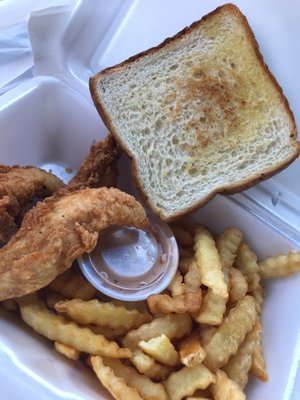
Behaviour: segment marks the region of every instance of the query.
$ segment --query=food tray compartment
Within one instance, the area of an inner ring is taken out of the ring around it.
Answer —
[[[39,75],[0,97],[1,163],[26,165],[31,164],[50,169],[67,182],[71,175],[66,168],[76,171],[93,141],[105,137],[107,130],[99,117],[89,96],[87,80],[90,75],[101,69],[160,42],[222,3],[218,1],[202,4],[195,0],[179,1],[172,2],[155,0],[150,3],[134,0],[108,2],[101,0],[96,4],[93,0],[78,1],[58,43],[63,58],[63,69],[53,71],[52,75],[39,68]],[[108,394],[87,367],[75,362],[70,362],[55,352],[51,343],[33,332],[22,323],[1,309],[0,328],[0,371],[3,397],[13,399],[59,399],[63,398],[88,400],[97,398],[110,399]],[[300,316],[296,309],[300,299],[300,274],[266,283],[266,298],[263,314],[263,342],[270,380],[267,384],[251,379],[247,389],[248,399],[296,400],[300,396],[296,390],[299,386],[298,366],[300,358]],[[293,211],[287,214],[279,207],[275,210],[265,199],[270,197],[270,190],[265,196],[254,194],[259,200],[254,208],[242,195],[229,197],[218,196],[206,206],[191,216],[192,221],[198,221],[219,233],[228,226],[236,226],[242,230],[247,240],[261,258],[294,249],[300,251],[299,226],[290,216],[297,218]],[[283,15],[287,15],[286,4],[277,1],[249,4],[245,1],[235,2],[247,16],[260,44],[267,61],[284,89],[299,121],[300,99],[295,86],[277,64],[282,60],[281,50],[289,62],[298,62],[297,56],[285,48],[285,40],[275,43],[270,32],[275,32]],[[272,179],[272,194],[280,189],[284,194],[290,191],[285,186],[289,171],[296,171],[299,166],[299,160],[286,171]],[[130,177],[121,177],[121,187],[133,193]],[[290,1],[288,15],[293,22],[293,16],[300,6]],[[274,10],[271,14],[268,30],[264,22],[265,15],[270,15],[270,7]],[[299,192],[294,193],[294,180],[290,192],[294,201]],[[124,157],[121,163],[129,170],[128,160]],[[265,207],[272,213],[272,219],[268,217]],[[259,190],[259,185],[252,190]],[[287,218],[280,218],[283,213]],[[291,207],[287,198],[287,206]]]

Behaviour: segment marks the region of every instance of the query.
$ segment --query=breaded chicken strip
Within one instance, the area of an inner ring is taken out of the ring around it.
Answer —
[[[24,167],[18,166],[13,166],[11,167],[0,165],[0,242],[5,243],[9,240],[12,235],[15,234],[18,228],[15,219],[22,210],[35,198],[44,198],[50,196],[56,191],[64,186],[63,182],[58,178],[49,172],[47,172],[37,167],[31,166]]]
[[[9,167],[0,165],[0,243],[7,243],[10,238],[16,233],[21,222],[24,216],[32,206],[32,201],[37,198],[46,198],[65,185],[61,180],[52,174],[37,167],[31,166],[25,167],[17,166]],[[117,162],[121,154],[120,149],[111,135],[91,147],[89,154],[83,162],[77,173],[71,180],[66,188],[116,186],[118,175]]]
[[[100,187],[104,186],[108,187],[112,187],[116,186],[118,175],[117,162],[121,155],[121,150],[115,141],[112,135],[108,135],[105,139],[91,146],[90,151],[88,155],[83,162],[75,176],[68,182],[68,187]]]
[[[72,191],[62,190],[56,194],[40,203],[26,214],[20,229],[4,247],[0,249],[0,300],[21,296],[39,289],[47,285],[57,276],[70,267],[76,258],[86,252],[92,252],[97,242],[99,232],[113,224],[118,224],[132,226],[142,229],[146,227],[148,222],[144,209],[133,197],[114,188],[102,188],[98,189],[84,189]]]

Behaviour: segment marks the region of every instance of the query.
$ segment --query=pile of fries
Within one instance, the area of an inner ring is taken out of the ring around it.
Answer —
[[[36,293],[1,303],[5,309],[20,313],[23,320],[36,331],[53,341],[56,351],[73,360],[81,359],[91,367],[104,387],[118,400],[133,400],[137,399],[154,400],[201,400],[238,400],[246,398],[244,391],[250,373],[263,381],[268,380],[261,341],[261,317],[264,294],[261,278],[271,278],[287,275],[300,269],[300,253],[291,253],[269,258],[260,262],[251,248],[244,242],[242,233],[237,228],[228,228],[220,236],[216,236],[207,229],[200,226],[187,226],[183,222],[172,225],[180,250],[180,263],[173,281],[163,293],[151,295],[146,301],[131,303],[106,298],[87,282],[75,266],[55,279],[48,287]]]

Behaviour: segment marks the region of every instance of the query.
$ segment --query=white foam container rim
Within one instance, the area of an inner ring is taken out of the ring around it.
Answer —
[[[28,26],[32,45],[36,76],[11,90],[0,97],[0,121],[1,143],[0,154],[2,163],[25,165],[29,163],[51,169],[65,180],[70,178],[64,167],[71,167],[76,170],[93,140],[105,137],[107,131],[96,112],[89,95],[87,82],[89,76],[103,68],[116,63],[142,50],[155,45],[221,4],[220,0],[200,3],[196,0],[179,1],[155,0],[151,2],[140,0],[125,0],[103,1],[83,0],[33,13]],[[244,193],[230,197],[218,196],[206,206],[193,215],[193,220],[202,222],[218,233],[231,224],[243,230],[246,240],[255,250],[260,258],[294,249],[300,251],[300,222],[299,203],[300,189],[298,182],[299,159],[284,172]],[[12,317],[1,311],[0,328],[0,369],[3,397],[13,399],[21,398],[58,399],[65,398],[80,399],[109,398],[106,392],[83,366],[75,363],[69,363],[53,352],[48,341],[35,335]],[[267,384],[251,380],[247,388],[247,397],[251,400],[259,398],[277,400],[297,400],[300,395],[299,363],[300,359],[300,316],[298,312],[300,276],[296,276],[266,283],[266,300],[263,315],[263,341],[270,379]],[[283,3],[279,0],[252,1],[241,0],[235,2],[247,17],[256,35],[267,63],[277,78],[289,100],[297,121],[300,122],[300,97],[297,82],[300,65],[300,53],[296,51],[299,35],[298,17],[300,10],[300,4],[291,0]],[[121,175],[121,187],[135,194],[130,178]],[[128,169],[128,160],[122,159],[123,165]]]

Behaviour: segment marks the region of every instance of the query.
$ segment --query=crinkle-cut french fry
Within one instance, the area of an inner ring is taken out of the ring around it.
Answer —
[[[81,324],[92,324],[114,328],[124,327],[128,329],[134,329],[147,322],[149,322],[153,319],[149,313],[142,314],[135,310],[128,310],[122,306],[117,306],[109,302],[101,302],[95,299],[94,300],[84,301],[80,299],[74,299],[66,301],[60,302],[55,305],[56,312],[61,312],[66,314],[73,320]]]
[[[198,331],[200,339],[201,342],[203,346],[208,343],[209,343],[214,333],[216,332],[217,328],[213,326],[203,324],[199,324],[198,327]]]
[[[187,272],[184,277],[184,289],[185,293],[195,292],[196,291],[200,288],[201,284],[201,278],[198,266],[197,265],[196,261],[192,261],[194,262],[190,263],[189,268]]]
[[[248,285],[247,280],[241,271],[234,267],[229,268],[230,285],[229,296],[229,301],[234,302],[236,302],[244,298],[247,293],[248,289]]]
[[[175,366],[179,364],[179,355],[175,348],[168,337],[164,334],[160,335],[160,336],[153,338],[148,341],[140,341],[139,346],[144,352],[152,357],[157,361],[163,364],[171,366]]]
[[[252,274],[251,274],[247,276],[245,275],[243,276],[246,276],[248,285],[248,291],[249,293],[253,293],[258,287],[260,284],[261,278],[259,273],[257,272]]]
[[[104,365],[102,358],[99,356],[91,356],[90,360],[92,367],[98,378],[103,385],[112,395],[116,400],[144,400],[138,393],[137,389],[129,387],[124,379],[125,378],[115,376],[114,372],[112,368]]]
[[[194,331],[192,334],[187,337],[180,342],[179,349],[180,360],[185,366],[189,367],[193,367],[202,363],[206,355],[205,351],[201,344],[198,333]]]
[[[7,299],[0,302],[0,303],[5,310],[10,311],[16,311],[18,308],[18,306],[14,299]]]
[[[51,291],[52,292],[47,293],[45,297],[45,300],[47,307],[53,310],[55,310],[55,304],[61,301],[65,301],[66,300],[64,296],[61,294],[60,293]]]
[[[66,298],[78,298],[84,300],[89,300],[93,298],[96,293],[96,289],[78,272],[71,269],[66,271],[62,274],[57,277],[49,286],[51,289],[61,294]]]
[[[169,399],[172,400],[180,400],[186,396],[192,395],[197,389],[204,389],[214,382],[215,382],[215,378],[213,373],[207,368],[202,364],[192,367],[184,367],[178,371],[171,373],[167,380],[163,382]]]
[[[274,278],[286,276],[294,273],[300,270],[300,252],[289,252],[287,255],[283,254],[273,257],[269,257],[259,263],[259,272],[262,278]]]
[[[99,334],[102,335],[107,339],[112,340],[117,339],[125,335],[128,331],[129,330],[123,327],[114,328],[106,327],[99,326],[99,325],[88,324],[84,326],[88,328],[97,335]]]
[[[192,313],[196,312],[200,309],[202,300],[202,292],[200,288],[196,291],[187,293],[173,297],[166,294],[154,294],[149,296],[147,300],[150,311],[153,315],[161,313],[167,314],[172,313],[182,314],[187,312]]]
[[[172,297],[180,295],[183,295],[185,291],[185,286],[183,282],[183,277],[180,272],[181,271],[177,271],[173,279],[168,287],[168,289],[171,293]]]
[[[202,284],[203,284],[212,289],[214,293],[222,297],[228,298],[227,284],[226,284],[219,255],[216,247],[215,242],[210,232],[206,229],[198,226],[195,230],[195,242],[194,247],[197,264],[200,272]]]
[[[222,323],[224,314],[226,310],[226,306],[227,300],[226,298],[220,296],[212,291],[212,289],[208,289],[208,290],[202,301],[202,304],[199,312],[192,315],[195,320],[199,323],[216,326],[220,325]]]
[[[217,370],[215,374],[216,379],[216,383],[212,384],[211,389],[213,395],[215,400],[245,400],[246,398],[245,394],[236,382],[235,382],[228,377],[225,372],[221,370]]]
[[[170,366],[164,365],[157,362],[150,356],[146,354],[140,349],[132,350],[132,355],[131,359],[130,359],[132,363],[140,373],[147,376],[155,381],[162,381],[166,379],[170,374],[174,370]]]
[[[192,397],[187,397],[186,400],[190,398],[192,398],[193,400],[194,396],[197,400],[198,396],[200,398],[211,398],[212,396],[211,392],[210,391],[209,387],[205,389],[200,389],[196,390]]]
[[[228,362],[223,368],[229,378],[236,382],[241,388],[245,387],[248,381],[248,377],[252,362],[253,353],[257,344],[258,337],[260,336],[261,327],[259,322],[257,321],[253,329],[246,336],[244,342],[240,346],[236,354],[231,357]]]
[[[259,327],[258,334],[256,338],[256,344],[254,350],[252,354],[252,363],[250,371],[252,375],[256,376],[260,380],[265,382],[268,381],[268,375],[266,371],[266,365],[264,357],[262,344],[261,339],[261,326],[259,321]]]
[[[240,345],[244,340],[247,333],[252,330],[257,318],[257,311],[255,299],[251,296],[247,295],[244,299],[240,300],[234,308],[230,310],[228,315],[213,335],[209,343],[205,344],[204,347],[206,353],[205,363],[212,371],[225,365],[228,361],[230,357],[236,353]]]
[[[167,400],[167,395],[163,385],[159,383],[152,382],[150,378],[137,372],[136,369],[129,366],[124,365],[121,361],[117,359],[107,358],[103,358],[104,365],[111,368],[116,376],[124,379],[128,386],[136,388],[141,397],[145,400]]]
[[[185,274],[189,271],[191,262],[192,263],[195,262],[195,258],[194,255],[190,254],[186,256],[181,256],[181,254],[179,260],[178,269],[179,269],[181,273]]]
[[[260,315],[262,311],[262,307],[264,302],[264,290],[263,286],[259,283],[255,289],[255,290],[251,292],[251,295],[255,298],[256,302],[257,310],[258,310],[258,314]]]
[[[237,253],[237,257],[235,261],[235,265],[243,274],[247,278],[248,288],[248,292],[252,294],[258,287],[260,283],[259,266],[258,268],[257,257],[256,255],[246,243],[242,243],[239,248]]]
[[[203,395],[204,396],[200,395],[195,395],[186,397],[185,400],[212,400],[211,394],[210,392]]]
[[[218,250],[226,282],[229,283],[228,271],[233,265],[234,261],[236,257],[237,251],[242,241],[243,235],[237,228],[231,227],[227,229],[220,235],[216,241],[217,250]]]
[[[170,340],[174,339],[178,339],[190,333],[192,329],[192,321],[191,317],[187,314],[169,314],[162,317],[155,318],[152,322],[142,325],[138,328],[127,333],[127,334],[122,341],[123,345],[131,349],[134,349],[138,347],[138,343],[143,340],[147,341],[162,334],[164,334],[169,337]]]
[[[49,339],[56,341],[74,348],[80,351],[96,355],[102,355],[110,357],[123,358],[131,358],[131,350],[124,348],[120,348],[117,343],[108,341],[104,336],[94,334],[90,329],[78,326],[75,322],[67,321],[61,316],[57,315],[48,309],[42,301],[30,295],[17,299],[17,300],[23,320],[37,332],[45,336]]]
[[[242,242],[238,249],[237,254],[234,265],[245,275],[248,276],[254,273],[258,272],[258,270],[257,255],[251,249],[248,244]]]
[[[134,310],[138,311],[143,314],[144,313],[148,313],[149,311],[148,307],[147,302],[146,300],[136,302],[119,300],[108,298],[107,301],[117,306],[122,306],[126,308],[128,310]]]
[[[68,358],[72,360],[78,360],[80,356],[80,352],[76,349],[72,347],[66,345],[55,341],[54,344],[56,351]]]
[[[187,246],[193,246],[194,242],[194,239],[192,234],[187,230],[178,224],[171,224],[171,230],[172,230],[177,242],[179,245],[184,247]]]

